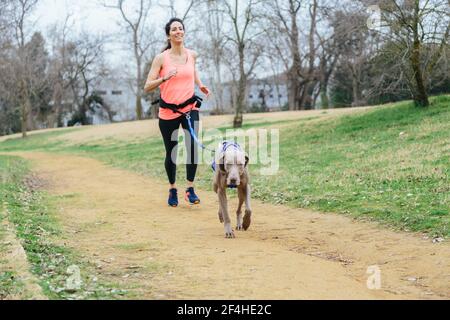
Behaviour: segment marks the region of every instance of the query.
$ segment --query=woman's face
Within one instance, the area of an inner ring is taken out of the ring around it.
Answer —
[[[183,26],[180,22],[176,21],[172,23],[170,27],[170,32],[169,37],[170,41],[174,42],[175,43],[182,43],[184,39],[184,30]]]

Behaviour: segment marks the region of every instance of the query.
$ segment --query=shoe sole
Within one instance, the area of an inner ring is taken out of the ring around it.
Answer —
[[[200,204],[200,200],[197,200],[194,202],[193,203],[189,201],[190,200],[186,197],[185,196],[185,201],[189,203],[191,205],[195,205]]]

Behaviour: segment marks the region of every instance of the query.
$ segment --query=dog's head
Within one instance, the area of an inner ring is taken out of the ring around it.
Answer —
[[[239,148],[231,147],[223,150],[219,153],[217,161],[219,169],[221,172],[226,174],[226,179],[227,185],[232,185],[236,186],[240,185],[242,176],[245,172],[245,169],[249,160],[248,156]]]

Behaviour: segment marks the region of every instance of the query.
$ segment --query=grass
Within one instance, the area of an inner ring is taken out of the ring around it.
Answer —
[[[114,299],[124,292],[116,289],[116,285],[94,280],[92,267],[73,250],[61,244],[61,229],[54,215],[54,198],[44,192],[30,188],[25,182],[29,172],[28,163],[16,157],[0,156],[0,171],[2,179],[0,185],[0,199],[11,223],[15,226],[17,235],[27,255],[31,268],[31,272],[37,277],[45,295],[51,299]],[[15,283],[15,276],[14,271],[0,273],[1,292],[5,291],[9,294],[16,292],[20,287],[20,283]],[[82,283],[80,289],[73,292],[67,289],[68,269],[72,265],[80,269]]]
[[[403,102],[370,110],[366,112],[315,121],[308,119],[258,123],[247,123],[243,129],[260,128],[263,124],[273,128],[280,124],[280,169],[276,176],[265,176],[260,174],[261,165],[252,165],[251,170],[254,197],[268,202],[296,207],[309,208],[326,212],[336,212],[360,218],[378,221],[396,229],[421,232],[434,236],[450,237],[450,198],[450,96],[432,97],[430,108],[418,108],[409,102]],[[29,150],[39,150],[53,152],[68,152],[93,157],[111,165],[162,179],[164,184],[165,173],[163,164],[164,150],[161,139],[157,137],[133,142],[109,141],[66,146],[63,142],[51,142],[50,136],[36,135],[33,141],[11,140],[0,144],[0,151]],[[200,165],[196,182],[200,188],[211,190],[211,171],[209,165]],[[185,174],[184,166],[179,166],[178,180],[183,182]],[[231,128],[218,128],[223,131]]]
[[[14,270],[10,270],[10,267],[6,265],[10,262],[4,254],[9,250],[9,244],[5,240],[7,217],[5,210],[5,202],[1,200],[0,205],[0,300],[20,296],[23,291],[23,283]],[[0,158],[0,182],[0,201],[5,192],[6,184],[11,183],[9,182],[15,178],[6,163],[2,163],[2,158]]]

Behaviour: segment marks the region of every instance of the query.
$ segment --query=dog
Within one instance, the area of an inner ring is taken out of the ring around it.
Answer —
[[[218,194],[219,206],[218,214],[220,222],[224,223],[225,235],[226,238],[236,238],[231,226],[231,221],[229,216],[226,192],[227,188],[237,188],[239,201],[237,211],[237,221],[236,230],[246,230],[250,227],[252,211],[250,204],[250,186],[248,166],[249,158],[240,147],[237,143],[225,141],[218,146],[215,155],[215,160],[213,164],[213,170],[215,171],[213,185],[213,190]],[[242,206],[245,200],[245,216],[242,215]]]

